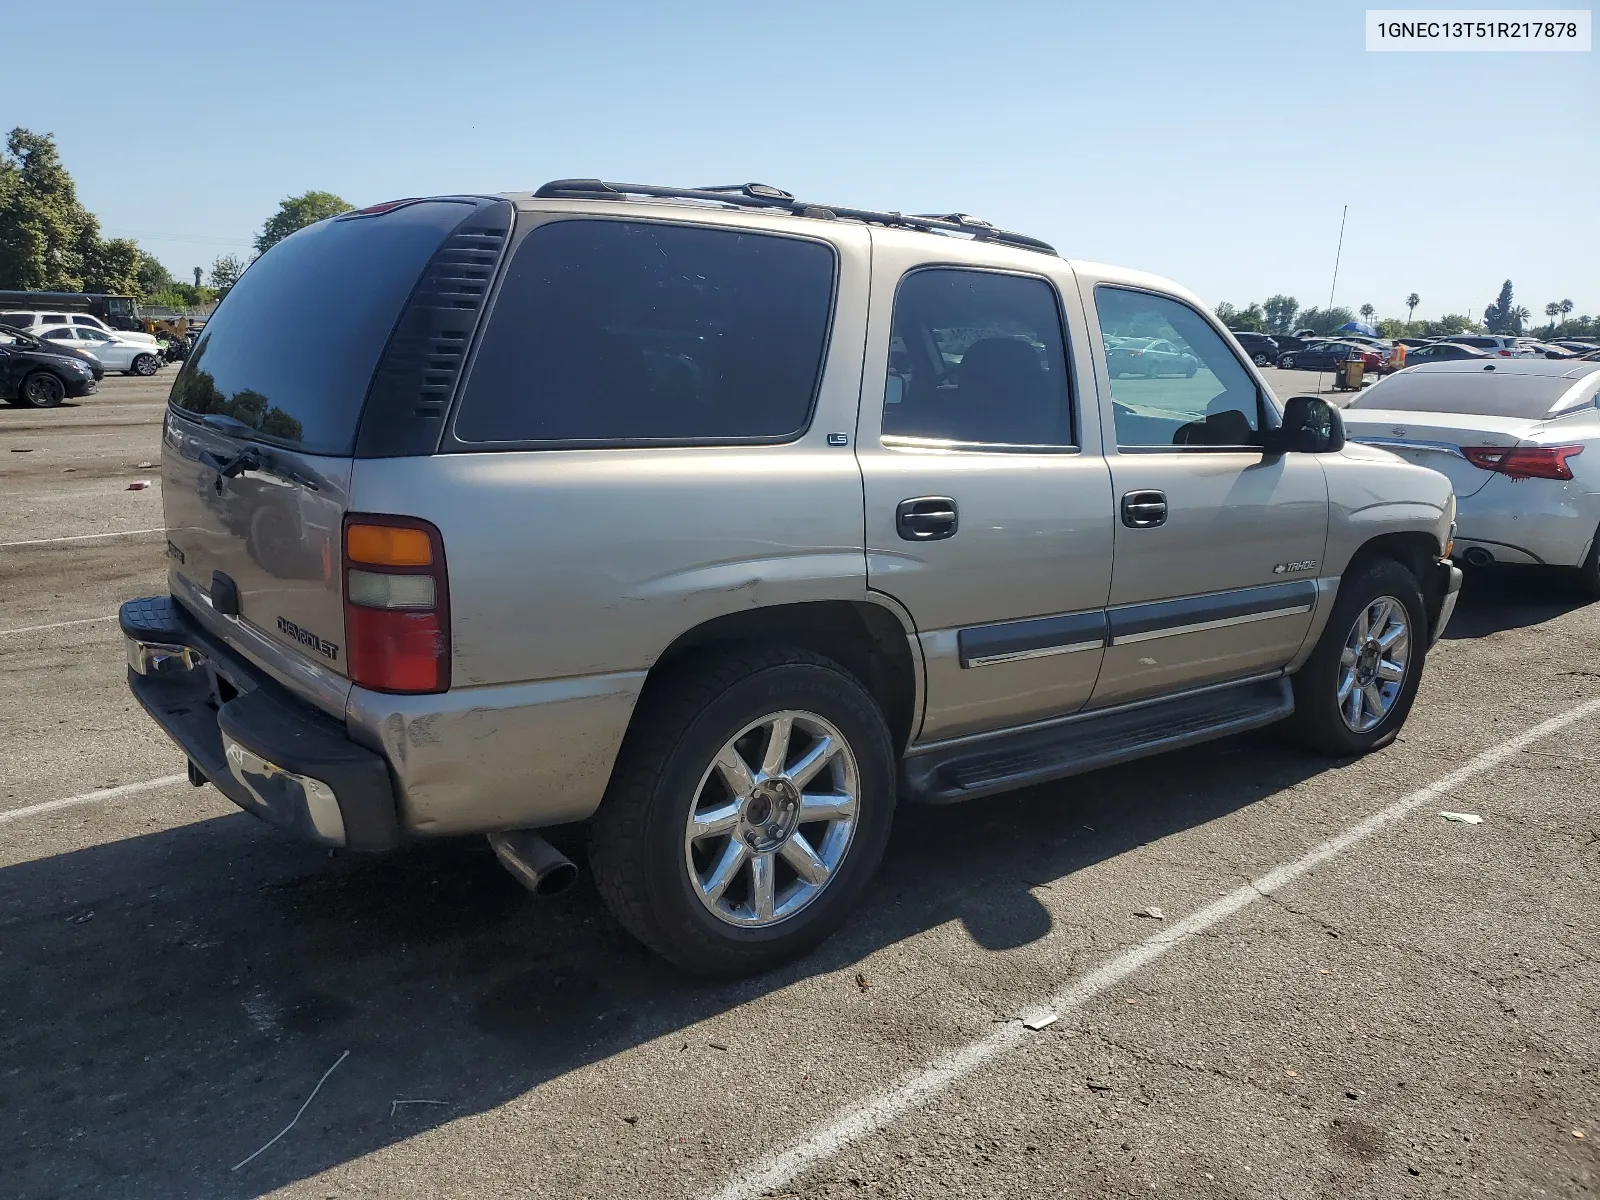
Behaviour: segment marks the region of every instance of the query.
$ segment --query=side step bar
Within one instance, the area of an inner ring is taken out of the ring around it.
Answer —
[[[1071,776],[1262,727],[1291,715],[1295,706],[1287,677],[1256,682],[1152,704],[1088,714],[1050,728],[1011,734],[913,756],[902,766],[902,785],[909,798],[926,803],[952,803]]]

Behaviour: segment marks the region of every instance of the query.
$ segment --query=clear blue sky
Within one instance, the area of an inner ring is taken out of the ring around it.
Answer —
[[[916,211],[966,211],[1051,241],[1066,255],[1140,267],[1177,278],[1214,304],[1289,292],[1306,305],[1326,303],[1342,204],[1351,206],[1336,301],[1401,314],[1408,291],[1421,293],[1420,315],[1482,310],[1507,276],[1538,320],[1547,300],[1573,298],[1579,313],[1600,313],[1600,54],[1371,54],[1364,51],[1363,4],[1010,3],[614,2],[603,4],[192,4],[175,11],[83,4],[47,54],[10,54],[0,88],[0,122],[54,133],[84,200],[110,233],[134,236],[181,277],[229,249],[241,253],[281,197],[316,187],[361,204],[412,194],[530,189],[551,178],[576,175],[687,184],[766,180],[814,200]]]

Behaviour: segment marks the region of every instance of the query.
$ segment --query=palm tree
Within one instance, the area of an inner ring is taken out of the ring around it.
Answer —
[[[1418,294],[1414,292],[1407,296],[1406,302],[1408,309],[1408,323],[1414,318],[1414,310],[1420,303],[1420,298]]]
[[[1572,300],[1568,299],[1561,300],[1560,310],[1564,320],[1574,309],[1574,304]]]
[[[1553,336],[1557,323],[1557,319],[1561,314],[1561,303],[1552,301],[1544,307],[1544,312],[1550,319],[1550,331]]]
[[[1512,332],[1520,334],[1526,323],[1531,317],[1529,310],[1524,306],[1516,306],[1506,315]]]
[[[1364,321],[1370,322],[1375,312],[1374,306],[1369,303],[1362,305],[1359,311]]]

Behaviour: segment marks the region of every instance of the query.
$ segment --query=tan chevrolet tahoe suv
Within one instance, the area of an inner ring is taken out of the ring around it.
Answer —
[[[1278,404],[1239,347],[1188,291],[1153,275],[1059,258],[1048,245],[962,215],[927,217],[808,204],[767,185],[685,190],[565,179],[529,193],[405,200],[335,217],[292,235],[252,265],[209,322],[173,388],[162,450],[171,592],[122,609],[134,695],[190,758],[190,778],[295,835],[326,846],[378,852],[415,839],[486,833],[502,861],[534,891],[559,891],[576,869],[536,831],[582,821],[597,887],[621,923],[669,960],[705,973],[756,971],[810,948],[846,919],[880,862],[896,802],[943,803],[977,798],[1280,722],[1310,748],[1347,756],[1386,746],[1408,716],[1427,652],[1450,615],[1461,576],[1446,561],[1455,503],[1446,477],[1344,439],[1339,413],[1314,396]],[[335,318],[308,329],[299,318],[308,295]]]

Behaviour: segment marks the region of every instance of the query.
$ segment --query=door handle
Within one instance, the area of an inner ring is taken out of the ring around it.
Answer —
[[[900,502],[896,511],[896,529],[902,539],[916,541],[940,540],[953,536],[959,526],[957,505],[951,497],[915,497]]]
[[[1123,524],[1131,528],[1151,528],[1163,525],[1166,521],[1168,513],[1167,499],[1163,492],[1156,490],[1143,490],[1127,492],[1121,499],[1121,517]]]

